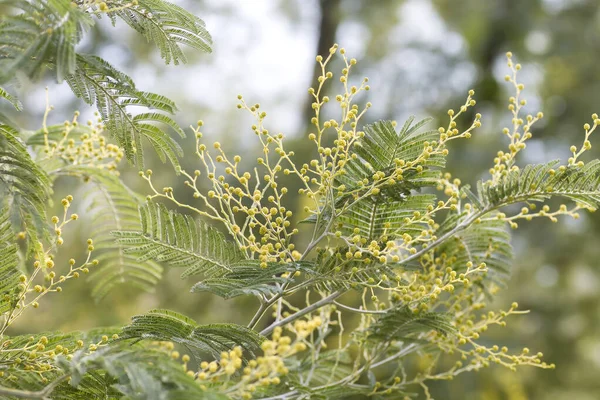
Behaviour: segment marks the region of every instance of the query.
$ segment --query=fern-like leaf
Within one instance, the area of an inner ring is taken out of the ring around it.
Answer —
[[[352,375],[353,367],[353,359],[347,350],[341,349],[322,351],[317,358],[309,354],[297,363],[285,378],[287,384],[293,387],[298,393],[298,397],[303,397],[320,400],[344,399],[355,396],[359,398],[368,396],[373,390],[373,384],[356,384],[349,382],[342,385],[331,385],[331,382],[341,381]],[[262,387],[259,396],[264,397],[277,397],[277,388]],[[311,377],[307,383],[307,376]]]
[[[369,240],[379,240],[383,236],[387,236],[388,240],[392,240],[407,233],[412,235],[419,232],[423,229],[423,225],[409,222],[415,212],[424,213],[429,205],[435,201],[435,195],[425,194],[414,194],[405,198],[395,199],[382,195],[374,196],[352,204],[339,218],[340,225],[347,234],[351,235],[355,234],[354,229],[359,229],[359,234]]]
[[[175,167],[179,166],[178,157],[183,156],[183,151],[176,141],[155,124],[167,125],[182,137],[186,137],[183,131],[171,117],[163,113],[173,114],[176,110],[176,106],[172,101],[161,95],[137,90],[131,78],[116,69],[111,65],[99,57],[79,54],[77,58],[77,67],[74,74],[69,75],[66,79],[76,96],[81,98],[90,105],[95,104],[102,117],[107,129],[116,140],[119,146],[124,149],[127,159],[136,163],[141,170],[143,166],[143,154],[142,139],[148,140],[164,163],[167,158]],[[133,116],[130,107],[139,106],[162,112],[146,112]]]
[[[600,160],[594,160],[581,167],[577,166],[559,167],[558,161],[552,161],[544,164],[534,165],[529,165],[521,169],[509,172],[497,184],[487,183],[480,184],[479,191],[479,196],[483,203],[491,207],[500,207],[504,205],[524,201],[543,201],[551,197],[562,197],[573,201],[589,208],[596,209],[600,203]]]
[[[96,300],[100,300],[112,290],[121,285],[130,285],[148,292],[153,291],[155,286],[161,278],[163,269],[160,265],[152,260],[138,261],[136,256],[126,253],[124,247],[115,243],[111,232],[117,230],[140,230],[138,208],[142,203],[142,197],[132,192],[117,176],[107,171],[91,167],[69,166],[60,169],[60,174],[83,178],[89,182],[84,191],[85,201],[89,204],[86,214],[90,219],[89,223],[91,227],[88,234],[94,241],[94,245],[99,265],[88,279],[94,284],[92,295]]]
[[[181,45],[186,45],[201,51],[210,52],[212,41],[211,37],[205,27],[205,23],[200,19],[177,5],[161,0],[139,0],[137,5],[124,6],[131,3],[127,0],[112,0],[106,2],[109,7],[117,10],[108,14],[114,23],[117,17],[123,20],[131,27],[143,35],[149,42],[153,42],[159,49],[162,57],[167,64],[172,63],[176,64],[188,62],[181,48]]]
[[[509,277],[513,258],[513,251],[510,241],[511,237],[508,231],[506,222],[496,219],[488,219],[472,225],[454,235],[435,250],[437,255],[445,254],[447,260],[451,260],[453,270],[460,272],[464,271],[468,262],[472,262],[476,266],[484,262],[489,272],[490,281],[502,286]],[[446,227],[450,228],[457,221],[454,214],[442,225],[440,233],[445,232]]]
[[[181,314],[167,310],[152,310],[144,314],[133,317],[130,325],[124,327],[120,335],[120,339],[146,339],[162,341],[172,341],[184,345],[195,354],[202,352],[209,352],[216,356],[223,351],[227,351],[236,346],[242,346],[245,350],[252,351],[256,350],[264,338],[254,331],[243,326],[232,324],[218,324],[200,325],[191,319]]]
[[[51,191],[49,176],[37,165],[28,152],[26,147],[20,139],[16,130],[7,125],[0,125],[0,195],[0,206],[9,206],[14,231],[26,231],[30,254],[35,251],[40,236],[47,237],[49,227],[46,221],[46,207]]]
[[[451,334],[455,331],[455,327],[451,324],[449,319],[445,314],[434,312],[423,312],[415,313],[407,306],[403,306],[391,310],[381,317],[369,328],[370,332],[369,339],[385,341],[400,340],[407,341],[405,340],[417,339],[416,335],[434,330],[445,335]]]
[[[281,291],[281,285],[289,282],[293,282],[293,275],[296,271],[311,272],[314,264],[308,262],[284,264],[278,263],[271,263],[265,268],[260,267],[260,262],[257,260],[244,260],[244,261],[232,264],[228,267],[232,270],[221,276],[206,279],[194,285],[191,289],[192,292],[210,292],[227,299],[243,295],[252,295],[259,297],[272,295]],[[287,278],[280,276],[285,273],[289,274]]]
[[[18,111],[22,111],[22,104],[19,99],[12,95],[7,91],[4,88],[0,87],[0,100],[3,99],[12,105],[12,107]],[[16,126],[16,123],[5,113],[1,111],[2,107],[0,107],[0,124],[5,124],[11,126]]]
[[[76,352],[70,360],[60,359],[61,365],[70,375],[70,388],[63,384],[56,389],[52,397],[69,399],[74,398],[104,399],[123,398],[135,400],[224,400],[228,397],[201,388],[193,378],[186,374],[180,363],[171,359],[169,355],[155,348],[148,346],[123,346],[113,345],[89,354],[82,352]],[[83,397],[87,393],[95,394],[90,397]],[[68,397],[73,391],[76,397]],[[102,393],[103,385],[106,392]],[[110,395],[116,391],[116,395]]]
[[[376,259],[370,259],[369,263],[357,260],[349,260],[344,255],[349,251],[349,247],[337,247],[337,248],[326,250],[319,250],[312,269],[307,271],[306,275],[306,279],[319,290],[329,292],[340,290],[347,290],[358,287],[368,286],[373,278],[377,281],[381,280],[382,275],[386,275],[389,279],[378,284],[383,287],[390,285],[395,285],[399,282],[406,283],[397,272],[413,269],[415,268],[412,266],[396,263],[391,263],[382,264]]]
[[[395,166],[397,160],[411,161],[417,158],[422,152],[426,141],[436,140],[440,136],[438,132],[434,130],[426,131],[420,131],[421,128],[432,120],[432,118],[427,118],[417,122],[413,125],[414,117],[410,117],[404,124],[401,129],[397,132],[391,121],[380,121],[368,126],[364,128],[365,135],[360,142],[357,152],[363,160],[369,163],[375,171],[384,171]],[[444,159],[440,156],[429,158],[425,165],[441,167],[444,167]]]
[[[11,228],[11,224],[9,218],[9,213],[7,207],[0,210],[0,313],[3,313],[15,306],[15,303],[18,295],[16,291],[18,286],[20,273],[19,268],[18,246],[14,242],[15,236]]]
[[[200,273],[208,277],[222,276],[228,272],[232,272],[231,264],[242,259],[243,255],[235,245],[225,239],[224,235],[204,222],[195,220],[191,217],[167,210],[164,205],[155,203],[148,203],[140,208],[141,230],[119,231],[112,232],[119,244],[126,246],[126,253],[138,255],[138,262],[152,259],[161,262],[165,262],[172,266],[182,266],[188,268],[182,273],[182,278]]]
[[[430,142],[438,139],[439,134],[436,130],[424,131],[419,130],[432,119],[421,120],[413,125],[414,117],[410,117],[398,132],[391,121],[380,121],[364,127],[365,136],[358,143],[356,153],[359,157],[348,163],[346,167],[346,173],[339,178],[340,183],[344,184],[349,192],[358,188],[357,182],[366,178],[370,179],[375,172],[382,172],[387,175],[393,172],[398,162],[403,161],[407,163],[412,162],[420,156],[423,150],[425,142]],[[414,189],[424,186],[433,184],[439,173],[435,168],[442,168],[445,164],[445,158],[439,154],[429,158],[420,164],[424,169],[420,172],[408,170],[401,181],[382,189],[383,193],[391,197],[407,195]]]
[[[58,400],[89,399],[118,399],[122,397],[123,393],[115,388],[119,381],[104,370],[93,370],[88,372],[79,379],[76,387],[69,383],[65,382],[56,387],[52,393],[52,400]]]
[[[17,111],[22,111],[22,104],[19,99],[12,95],[4,89],[5,88],[0,87],[0,98],[7,100]]]
[[[4,0],[0,3],[22,10],[22,13],[15,15],[4,15],[0,23],[0,83],[4,83],[12,79],[17,71],[26,73],[30,77],[37,77],[46,66],[53,65],[56,72],[56,78],[60,82],[68,75],[75,71],[76,63],[75,45],[81,40],[82,31],[92,24],[92,20],[89,14],[77,7],[73,7],[71,2],[56,0],[41,1],[9,0]]]

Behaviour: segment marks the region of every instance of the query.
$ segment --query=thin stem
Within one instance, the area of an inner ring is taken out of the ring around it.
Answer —
[[[256,326],[269,307],[282,298],[286,294],[285,291],[289,286],[291,282],[287,282],[281,287],[281,291],[272,297],[268,302],[262,303],[260,307],[248,325],[249,328],[252,329]],[[299,260],[304,260],[310,252],[323,238],[327,236],[327,233],[331,226],[334,218],[333,217],[329,220],[324,232],[317,238],[311,241],[311,242],[307,247]]]
[[[347,311],[363,314],[386,314],[387,312],[388,311],[376,310],[371,310],[359,309],[345,305],[336,301],[332,302],[338,307]]]
[[[407,346],[401,350],[397,353],[387,358],[377,362],[371,365],[370,369],[372,369],[401,357],[412,352],[412,351],[417,349],[415,344],[414,343]]]
[[[330,295],[297,312],[293,314],[286,318],[274,323],[259,333],[264,336],[271,334],[277,326],[282,326],[294,321],[305,315],[326,305],[332,303],[335,299],[339,297],[346,292],[339,290]]]
[[[331,303],[346,292],[339,290],[330,295],[302,310],[282,320],[278,321],[261,331],[261,335],[268,335],[278,326],[282,326],[294,321],[303,316],[323,306]],[[458,232],[464,229],[473,223],[478,218],[490,211],[489,209],[485,208],[469,217],[450,231],[441,236],[424,249],[408,257],[401,262],[404,263],[411,261],[421,256],[425,253],[443,242]],[[282,296],[283,292],[278,294],[267,303],[267,307],[271,305]],[[266,307],[258,318],[260,319],[266,310]]]
[[[247,326],[250,329],[254,329],[254,328],[258,323],[268,308],[269,306],[269,302],[261,302],[261,304],[259,308]]]
[[[432,242],[426,247],[412,255],[400,261],[400,263],[406,263],[411,261],[420,257],[424,254],[440,244],[458,232],[466,228],[472,224],[475,220],[481,217],[485,214],[491,210],[487,208],[485,208],[480,211],[472,215],[459,224],[454,228],[438,238]]]

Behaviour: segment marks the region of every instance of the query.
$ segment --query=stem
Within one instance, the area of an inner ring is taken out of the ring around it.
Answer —
[[[259,308],[247,326],[250,329],[254,329],[254,328],[258,323],[268,308],[270,304],[269,303],[271,302],[261,302],[261,304]]]
[[[323,306],[331,303],[346,292],[339,290],[306,308],[301,310],[294,314],[284,319],[274,323],[259,333],[264,336],[271,333],[275,327],[285,325]],[[472,215],[454,228],[441,236],[425,248],[403,260],[402,264],[418,258],[455,234],[469,226],[478,218],[490,211],[489,209],[485,208],[480,211]],[[264,310],[262,305],[259,310],[251,322],[255,326],[266,310],[272,304],[283,295],[283,292],[277,295],[264,305]],[[320,236],[317,240],[313,241],[314,244],[311,248],[315,246],[321,238]],[[304,254],[308,254],[309,249],[308,247]]]
[[[429,251],[433,248],[437,246],[458,232],[466,228],[472,224],[475,220],[481,217],[485,214],[491,210],[487,208],[485,208],[480,211],[472,215],[466,219],[454,228],[438,238],[432,242],[426,247],[414,254],[400,261],[400,263],[406,263],[411,261],[420,257],[425,253]]]
[[[336,301],[332,302],[338,307],[347,311],[363,314],[386,314],[387,312],[388,311],[378,310],[371,310],[359,309],[345,305]]]
[[[50,399],[50,395],[57,386],[64,381],[69,378],[69,375],[63,375],[42,389],[38,391],[30,391],[7,388],[0,386],[0,395],[20,398],[31,399],[44,399],[42,400]]]
[[[281,288],[281,292],[275,295],[265,303],[262,303],[260,307],[248,325],[249,328],[252,329],[256,326],[269,307],[279,300],[286,294],[285,291],[290,284],[290,282],[286,282]],[[311,241],[311,242],[307,247],[299,260],[304,260],[313,248],[325,237],[332,224],[334,217],[329,220],[324,232],[317,238]]]
[[[412,352],[417,347],[414,343],[407,346],[401,350],[397,353],[387,358],[377,362],[371,365],[370,369],[372,369],[401,357]]]
[[[282,326],[294,321],[303,316],[328,304],[332,303],[335,299],[339,297],[346,292],[339,290],[322,299],[286,318],[274,323],[259,333],[264,336],[271,334],[276,326]]]

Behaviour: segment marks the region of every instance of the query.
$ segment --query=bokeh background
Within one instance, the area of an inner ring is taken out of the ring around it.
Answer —
[[[82,42],[80,51],[95,52],[134,78],[139,88],[163,94],[175,100],[180,108],[177,119],[183,127],[204,119],[207,140],[219,140],[227,150],[245,156],[257,150],[249,116],[235,108],[237,93],[268,111],[269,129],[285,133],[301,158],[309,156],[305,138],[310,111],[307,89],[314,80],[314,56],[337,42],[359,61],[355,78],[370,77],[371,90],[364,99],[374,104],[366,120],[391,119],[402,121],[409,115],[434,116],[441,125],[448,108],[458,108],[470,88],[476,89],[477,111],[483,114],[483,125],[469,142],[452,144],[449,169],[464,182],[474,183],[484,176],[496,151],[506,146],[501,130],[510,119],[506,106],[510,91],[503,78],[507,72],[505,52],[511,50],[523,67],[520,79],[526,84],[527,112],[543,111],[546,117],[534,128],[534,135],[522,157],[522,163],[568,157],[568,146],[583,142],[583,125],[593,112],[600,112],[600,2],[591,0],[173,0],[205,20],[215,43],[212,55],[188,52],[189,65],[165,66],[155,49],[121,22],[113,29],[105,18]],[[556,225],[544,219],[521,225],[513,240],[517,255],[511,280],[494,304],[501,307],[515,300],[531,314],[509,320],[508,327],[490,331],[486,340],[519,348],[526,346],[544,353],[546,361],[556,363],[556,370],[520,369],[516,373],[497,367],[431,386],[435,399],[533,400],[600,400],[600,214],[585,214],[579,221],[565,220]],[[46,297],[38,312],[30,312],[13,333],[58,329],[73,330],[127,323],[130,316],[155,307],[166,307],[185,313],[201,322],[231,320],[244,323],[251,317],[255,305],[245,299],[224,302],[216,297],[187,293],[193,281],[181,282],[178,271],[168,271],[153,295],[125,287],[96,304],[90,297],[90,282],[69,282],[62,294]],[[27,129],[39,129],[45,104],[43,86],[26,84],[19,89],[26,111],[13,117]],[[86,117],[93,111],[74,100],[68,87],[48,81],[51,103],[56,107],[49,118],[54,124],[70,118],[76,108]],[[63,260],[81,253],[86,237],[86,220],[67,233]],[[176,177],[171,167],[150,160],[158,180],[184,193],[183,181]],[[134,170],[123,165],[123,177],[134,190],[147,194],[147,188]],[[71,193],[80,198],[75,181],[59,180],[55,198]],[[190,153],[181,164],[194,170],[195,157]],[[183,141],[184,149],[193,144],[193,137]],[[595,146],[587,157],[600,157]],[[600,146],[592,136],[592,144]]]

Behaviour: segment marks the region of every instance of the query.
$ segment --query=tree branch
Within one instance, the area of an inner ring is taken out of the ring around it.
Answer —
[[[259,333],[264,336],[268,335],[278,326],[282,326],[294,321],[305,315],[326,305],[332,303],[335,299],[339,297],[345,293],[345,291],[339,290],[320,300],[288,317],[281,320],[272,324]]]
[[[485,208],[478,212],[475,213],[452,229],[441,236],[431,243],[426,247],[414,254],[400,261],[401,264],[407,263],[422,256],[425,253],[429,251],[437,246],[455,234],[465,229],[470,226],[473,222],[487,213],[492,210]]]
[[[38,391],[30,391],[15,389],[8,388],[0,386],[0,395],[5,396],[28,399],[41,399],[43,400],[50,399],[50,395],[57,386],[64,381],[69,378],[69,375],[63,375],[52,382],[42,389]]]

